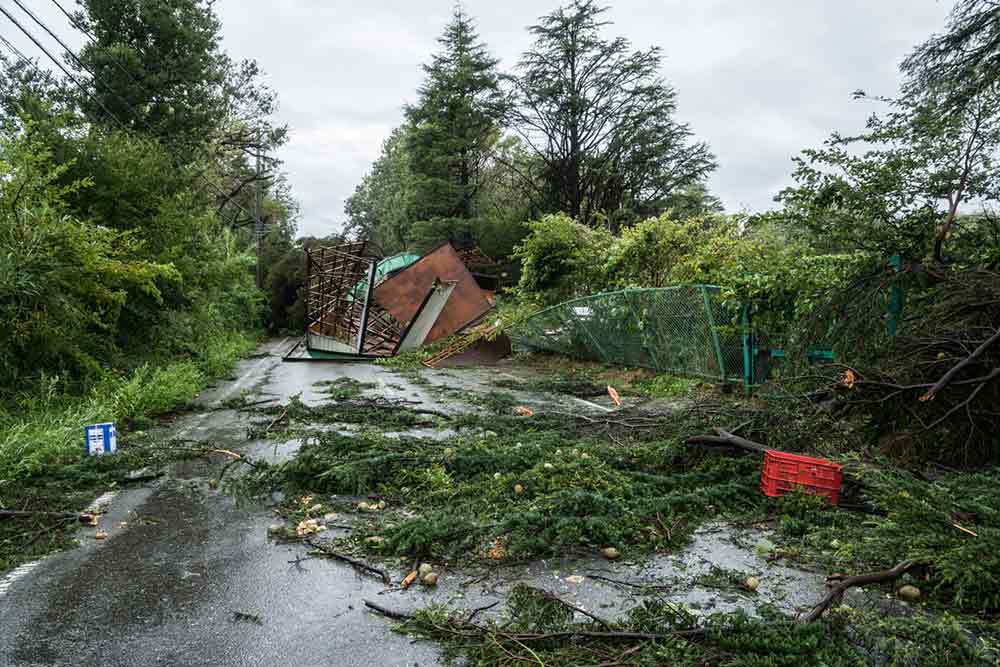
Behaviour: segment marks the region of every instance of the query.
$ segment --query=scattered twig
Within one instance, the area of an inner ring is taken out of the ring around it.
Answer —
[[[470,624],[475,617],[475,616],[484,611],[490,610],[500,604],[500,599],[490,604],[476,608],[466,617],[465,622],[466,624]]]
[[[275,417],[260,434],[267,435],[276,424],[286,418],[288,414],[288,409],[286,407],[279,415]]]
[[[233,610],[232,613],[234,621],[250,622],[259,625],[263,625],[263,620],[260,615]]]
[[[74,519],[84,523],[92,523],[95,515],[89,512],[78,513],[76,512],[59,512],[45,511],[23,510],[0,510],[0,519],[9,518],[50,517],[64,519]]]
[[[610,625],[607,621],[600,617],[570,603],[562,599],[550,592],[544,591],[543,593],[546,598],[550,600],[558,603],[593,620],[607,629],[610,629]]]
[[[960,371],[979,357],[991,346],[998,341],[1000,341],[1000,328],[995,333],[978,347],[967,357],[954,366],[947,372],[929,389],[918,399],[921,401],[927,401],[931,400],[943,389],[949,384]]]
[[[640,583],[624,581],[611,578],[600,575],[592,574],[588,574],[584,575],[592,579],[603,581],[617,585],[649,590],[665,590],[669,587],[662,585]]]
[[[609,630],[605,631],[570,630],[541,633],[519,633],[499,632],[492,628],[470,623],[455,623],[451,629],[435,625],[435,629],[448,631],[465,636],[487,634],[519,643],[579,638],[586,639],[660,641],[681,638],[692,640],[704,637],[706,633],[705,628],[693,628],[673,631],[668,633],[653,633]],[[366,607],[379,614],[395,620],[406,621],[417,620],[415,615],[402,611],[389,609],[365,599],[364,603]]]
[[[364,600],[364,605],[368,608],[382,615],[392,619],[404,621],[413,620],[414,616],[411,614],[383,607],[369,600]]]
[[[956,523],[951,524],[957,529],[970,535],[974,537],[978,537],[978,534],[975,532]]]
[[[889,570],[848,577],[829,577],[827,582],[837,581],[824,598],[813,607],[811,611],[801,618],[802,622],[808,623],[817,621],[832,604],[839,600],[845,591],[853,587],[876,583],[881,583],[895,580],[913,567],[914,563],[910,561],[904,561]]]
[[[330,558],[344,562],[350,565],[360,572],[372,576],[377,576],[383,583],[387,585],[391,583],[389,575],[384,571],[368,564],[337,552],[312,540],[304,540],[307,544],[320,554]]]

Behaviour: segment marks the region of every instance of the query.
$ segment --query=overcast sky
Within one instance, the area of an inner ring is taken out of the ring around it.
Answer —
[[[851,101],[851,92],[859,88],[875,94],[894,94],[898,83],[897,65],[915,43],[943,27],[951,0],[610,0],[608,31],[628,37],[635,47],[661,46],[665,57],[661,73],[678,91],[679,115],[717,154],[719,165],[709,184],[730,211],[768,209],[776,192],[789,182],[791,158],[803,148],[819,144],[833,130],[852,131],[861,127],[872,103]],[[218,0],[215,6],[223,22],[224,46],[233,58],[256,58],[281,99],[278,119],[290,125],[291,139],[280,154],[301,207],[300,233],[319,236],[337,232],[344,218],[344,202],[379,153],[381,143],[400,121],[402,105],[413,101],[422,76],[420,65],[428,60],[454,5],[451,0]],[[530,41],[525,28],[557,5],[557,0],[465,0],[464,7],[477,21],[481,36],[504,67],[512,67]],[[64,35],[72,30],[50,0],[27,0],[27,4]],[[16,42],[31,54],[38,53],[21,38]],[[4,22],[0,31],[10,37],[13,27]],[[0,3],[17,11],[9,0]]]

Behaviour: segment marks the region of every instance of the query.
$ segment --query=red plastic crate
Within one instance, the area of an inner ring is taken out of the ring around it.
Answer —
[[[838,502],[842,479],[842,466],[826,460],[772,450],[767,450],[765,456],[761,479],[761,492],[770,497],[777,497],[798,488],[826,497],[834,506]]]

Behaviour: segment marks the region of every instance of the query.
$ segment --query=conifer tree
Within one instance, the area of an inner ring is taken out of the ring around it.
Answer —
[[[420,89],[417,103],[406,108],[406,115],[410,128],[406,139],[414,179],[413,218],[455,217],[468,219],[475,215],[474,202],[491,149],[500,136],[498,124],[503,108],[496,60],[480,40],[473,21],[461,7],[456,7],[451,21],[438,41],[442,48],[424,68],[426,79]]]

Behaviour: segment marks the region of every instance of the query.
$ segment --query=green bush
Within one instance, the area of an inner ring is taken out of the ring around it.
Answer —
[[[519,288],[525,295],[546,304],[552,304],[577,296],[582,296],[603,289],[607,283],[603,268],[604,263],[613,241],[611,234],[605,230],[588,227],[577,222],[564,214],[554,214],[528,223],[529,235],[515,248],[514,255],[522,261],[522,272]]]

